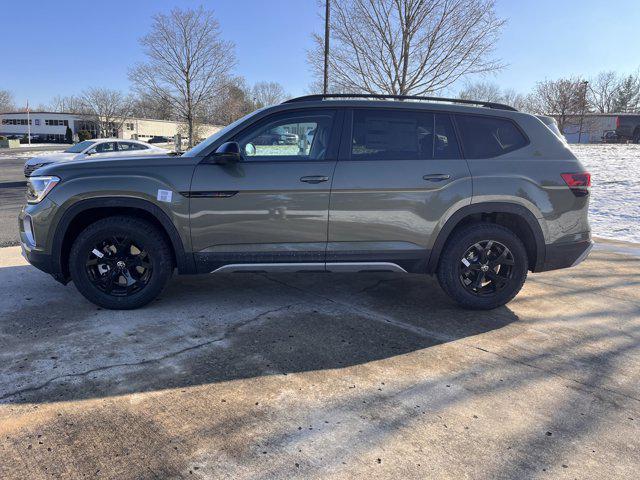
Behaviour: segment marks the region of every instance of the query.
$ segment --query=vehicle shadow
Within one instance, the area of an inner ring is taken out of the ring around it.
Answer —
[[[160,300],[142,310],[113,312],[99,309],[85,301],[71,285],[64,287],[28,267],[0,268],[0,276],[23,280],[10,283],[8,302],[15,301],[15,308],[4,312],[0,327],[4,363],[1,368],[0,403],[36,403],[84,399],[199,385],[253,377],[342,368],[392,357],[501,328],[518,319],[508,307],[488,312],[462,311],[443,295],[433,278],[419,275],[375,274],[232,274],[174,278]],[[42,293],[25,301],[21,285],[27,278],[31,286]]]

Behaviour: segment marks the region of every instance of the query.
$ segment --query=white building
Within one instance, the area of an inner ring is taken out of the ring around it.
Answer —
[[[88,131],[93,137],[97,136],[95,126],[92,122],[86,120],[79,115],[71,113],[64,113],[35,111],[30,113],[22,112],[0,113],[0,136],[15,137],[21,138],[28,133],[30,127],[32,139],[44,142],[64,142],[67,126],[74,135],[83,130]],[[126,120],[121,128],[113,131],[113,136],[126,139],[137,139],[145,141],[157,136],[171,138],[179,132],[185,139],[187,130],[186,124],[178,122],[162,120],[132,118]],[[200,126],[198,132],[200,137],[205,138],[220,130],[220,126],[204,124]]]

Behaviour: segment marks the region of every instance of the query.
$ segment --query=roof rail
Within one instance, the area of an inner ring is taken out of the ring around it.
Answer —
[[[338,94],[316,94],[297,97],[287,100],[282,103],[292,103],[310,101],[317,101],[335,98],[350,99],[350,98],[359,99],[383,99],[406,100],[417,100],[437,102],[443,102],[463,104],[483,106],[488,108],[513,111],[518,110],[508,105],[492,102],[481,101],[477,100],[459,99],[440,97],[409,95],[364,94],[348,94],[340,93]]]

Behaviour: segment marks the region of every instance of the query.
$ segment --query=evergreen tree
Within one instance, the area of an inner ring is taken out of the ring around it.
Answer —
[[[630,75],[622,81],[613,102],[613,112],[624,113],[631,113],[639,111],[640,103],[640,78],[634,75]]]
[[[73,136],[72,131],[69,126],[67,126],[65,134],[65,137],[66,143],[70,143],[69,144],[73,143]]]

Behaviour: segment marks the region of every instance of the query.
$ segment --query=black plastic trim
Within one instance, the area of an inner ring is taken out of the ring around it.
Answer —
[[[547,244],[546,247],[545,262],[539,271],[547,271],[571,267],[580,257],[585,251],[591,247],[592,242],[589,240],[584,241],[560,244]]]
[[[450,235],[459,223],[465,218],[470,215],[482,213],[490,214],[493,213],[509,213],[518,215],[525,220],[533,233],[536,247],[536,264],[532,271],[536,272],[541,270],[544,263],[546,254],[544,236],[539,223],[534,214],[524,206],[505,202],[487,202],[483,203],[473,204],[461,208],[452,215],[439,232],[430,254],[426,269],[428,274],[436,271],[440,255]]]
[[[232,197],[239,193],[238,191],[183,191],[185,192],[178,192],[185,197],[190,198],[227,198]]]

